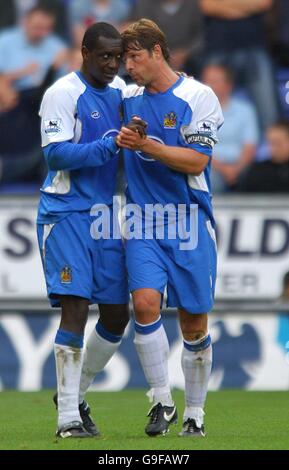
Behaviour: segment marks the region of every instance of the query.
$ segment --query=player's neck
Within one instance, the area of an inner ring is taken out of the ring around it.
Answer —
[[[164,64],[158,72],[158,73],[156,77],[151,83],[146,86],[146,89],[151,93],[161,93],[165,92],[175,84],[179,78],[179,76],[166,64]]]
[[[80,71],[84,78],[87,83],[94,88],[98,89],[102,89],[106,87],[107,85],[108,84],[104,83],[98,81],[86,71],[85,67],[81,67]]]

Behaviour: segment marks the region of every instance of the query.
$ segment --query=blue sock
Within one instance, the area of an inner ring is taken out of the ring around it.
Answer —
[[[135,321],[135,329],[136,333],[143,335],[147,335],[152,333],[161,327],[162,323],[162,320],[160,315],[158,319],[154,322],[149,324],[143,325]]]
[[[199,340],[195,341],[189,342],[185,340],[183,341],[184,347],[188,350],[193,352],[197,352],[202,351],[208,348],[211,344],[211,337],[209,333],[208,335],[207,335]]]
[[[112,343],[118,343],[121,341],[122,337],[122,335],[116,335],[110,332],[104,328],[102,324],[101,324],[99,320],[95,328],[99,336],[108,341]]]
[[[83,335],[79,335],[62,329],[58,329],[55,339],[55,344],[57,344],[71,347],[80,349],[83,348]]]

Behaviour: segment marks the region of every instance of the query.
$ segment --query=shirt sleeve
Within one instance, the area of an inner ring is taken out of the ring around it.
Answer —
[[[102,139],[90,143],[80,144],[75,144],[68,142],[53,143],[45,147],[43,150],[49,169],[54,171],[67,170],[76,170],[81,168],[94,167],[100,166],[105,164],[118,154],[119,150],[113,137]]]
[[[75,114],[76,112],[76,100],[69,92],[69,90],[54,89],[52,88],[47,90],[43,98],[40,109],[41,125],[42,148],[52,143],[70,141],[74,136],[74,130],[76,122]]]
[[[57,87],[53,86],[45,93],[40,109],[41,125],[42,147],[44,147],[44,153],[49,169],[54,171],[65,170],[73,170],[85,167],[93,167],[103,165],[117,154],[119,150],[115,142],[114,138],[99,139],[89,143],[72,143],[75,131],[76,119],[77,95],[73,91],[66,87],[61,88],[58,83]]]
[[[200,92],[198,98],[188,106],[186,115],[184,119],[184,123],[181,127],[181,131],[182,143],[186,146],[206,155],[211,156],[214,145],[218,142],[217,131],[221,126],[223,124],[224,120],[220,104],[216,96],[210,88],[206,87]]]

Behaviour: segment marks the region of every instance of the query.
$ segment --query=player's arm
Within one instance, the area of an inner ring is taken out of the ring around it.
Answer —
[[[101,140],[97,140],[91,143],[81,144],[76,144],[69,142],[52,143],[43,148],[44,155],[50,170],[56,171],[65,170],[69,171],[87,167],[95,167],[103,165],[116,155],[119,149],[118,148],[113,137]]]
[[[223,117],[220,105],[216,96],[209,87],[204,87],[197,96],[189,100],[188,107],[183,119],[183,124],[180,129],[179,146],[170,146],[162,144],[151,139],[147,139],[143,138],[138,134],[125,127],[122,128],[116,142],[120,147],[124,147],[134,151],[142,151],[176,171],[199,176],[205,168],[211,158],[214,145],[217,143],[217,130],[223,123]]]
[[[96,140],[90,143],[79,144],[72,142],[74,135],[76,124],[76,105],[77,101],[74,96],[72,90],[52,88],[45,93],[40,109],[42,145],[44,153],[49,169],[54,171],[63,170],[74,170],[86,167],[93,167],[100,166],[104,164],[117,154],[118,148],[113,137],[105,139]]]
[[[148,138],[144,139],[139,135],[123,126],[117,139],[117,143],[121,147],[127,148],[134,151],[141,151],[149,155],[156,160],[158,160],[172,169],[179,172],[197,175],[201,174],[208,163],[209,157],[192,149],[165,145]]]
[[[183,173],[195,175],[197,176],[201,174],[207,165],[209,160],[209,157],[192,149],[186,148],[176,147],[164,145],[152,140],[144,143],[142,151],[150,155],[155,159],[166,165],[173,170]]]

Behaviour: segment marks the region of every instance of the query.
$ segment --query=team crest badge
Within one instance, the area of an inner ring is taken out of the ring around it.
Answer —
[[[72,279],[72,271],[70,267],[68,266],[66,266],[62,269],[61,274],[61,283],[66,284],[67,284],[71,283]]]
[[[176,127],[177,121],[177,117],[175,113],[176,112],[171,111],[165,115],[164,122],[164,128],[169,129],[175,129]]]

